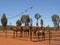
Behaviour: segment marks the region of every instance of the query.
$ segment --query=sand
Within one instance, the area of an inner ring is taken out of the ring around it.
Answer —
[[[53,36],[51,40],[51,44],[49,44],[49,40],[47,39],[44,41],[38,41],[38,39],[34,39],[31,41],[29,37],[21,37],[23,38],[19,37],[19,34],[18,37],[14,38],[13,37],[13,31],[7,31],[8,33],[7,32],[7,36],[6,38],[6,33],[2,31],[0,31],[0,45],[60,45],[60,39],[59,41],[60,37],[55,37]]]

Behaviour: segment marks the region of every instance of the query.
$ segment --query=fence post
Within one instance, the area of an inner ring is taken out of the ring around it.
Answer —
[[[30,27],[30,39],[32,42],[32,27]]]

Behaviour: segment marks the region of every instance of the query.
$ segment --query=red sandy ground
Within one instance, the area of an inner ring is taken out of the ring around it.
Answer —
[[[12,34],[14,33],[12,31],[8,31],[7,35],[8,33],[7,38],[5,32],[0,31],[0,45],[52,45],[56,44],[54,45],[59,44],[60,45],[60,39],[59,41],[60,37],[58,37],[54,36],[56,37],[52,36],[52,39],[59,39],[57,40],[51,40],[51,44],[49,44],[49,40],[41,41],[36,42],[32,41],[30,41],[29,37],[24,37],[22,38],[18,37],[14,39]],[[34,38],[33,40],[35,40]],[[10,32],[10,33],[9,34],[9,32]],[[57,31],[57,33],[58,33],[58,32]]]

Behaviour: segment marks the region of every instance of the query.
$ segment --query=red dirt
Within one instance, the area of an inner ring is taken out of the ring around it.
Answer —
[[[12,34],[14,33],[12,31],[8,31],[7,35],[8,34],[6,38],[6,34],[7,33],[0,31],[0,45],[49,45],[49,44],[49,40],[41,41],[36,42],[32,41],[30,41],[29,37],[24,37],[22,38],[18,37],[14,39]],[[59,41],[60,37],[56,38],[53,36],[51,42],[51,44],[50,45],[59,44],[60,44],[60,39]],[[54,39],[59,39],[57,40],[52,40]],[[35,40],[34,38],[33,40]],[[9,34],[9,32],[10,32],[10,33]]]

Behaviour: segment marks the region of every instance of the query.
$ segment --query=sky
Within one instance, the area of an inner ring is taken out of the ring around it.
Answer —
[[[60,0],[0,0],[0,18],[1,20],[1,18],[3,14],[4,13],[5,13],[7,18],[8,18],[8,24],[9,26],[11,22],[11,25],[16,25],[16,21],[21,18],[21,15],[26,14],[27,14],[31,17],[29,18],[32,18],[33,22],[33,25],[36,26],[36,22],[37,20],[35,18],[35,14],[38,13],[42,16],[38,21],[39,26],[41,26],[40,23],[41,18],[42,18],[44,22],[44,26],[49,26],[47,25],[53,26],[53,23],[51,17],[53,14],[56,14],[60,16]],[[0,25],[1,25],[1,21],[0,21]],[[32,9],[29,8],[32,7]],[[28,11],[25,11],[26,10]],[[23,13],[22,14],[22,12],[23,12]],[[12,18],[11,19],[11,17],[12,17]]]

